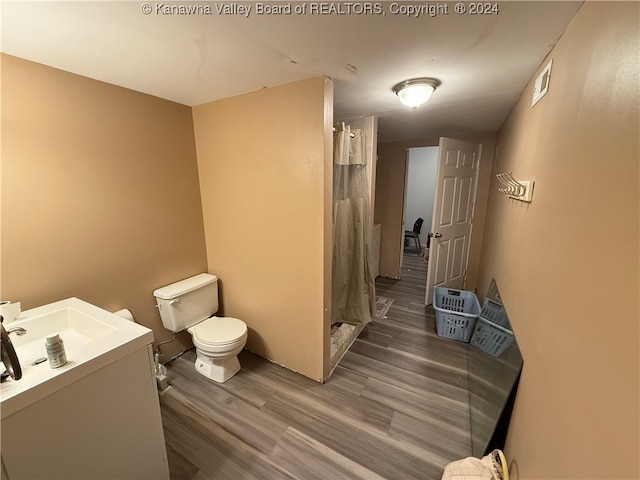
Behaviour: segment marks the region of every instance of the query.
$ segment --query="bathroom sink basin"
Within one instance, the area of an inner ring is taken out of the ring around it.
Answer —
[[[0,412],[3,419],[19,410],[64,387],[145,345],[152,343],[153,335],[150,329],[126,320],[105,310],[76,298],[70,298],[22,312],[17,320],[4,326],[8,328],[21,327],[27,331],[24,335],[11,335],[11,339],[22,369],[22,378],[18,380],[8,380],[0,385]],[[45,337],[52,333],[59,333],[63,341],[68,362],[64,365],[54,369],[49,367],[45,346]]]

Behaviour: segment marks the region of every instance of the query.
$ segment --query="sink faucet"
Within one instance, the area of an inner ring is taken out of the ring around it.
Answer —
[[[4,319],[0,313],[0,339],[1,347],[0,351],[2,363],[5,365],[6,371],[14,380],[19,380],[22,376],[22,370],[19,361],[12,343],[9,337],[9,334],[2,323]],[[20,327],[9,328],[9,331],[14,331],[19,335],[26,333],[26,330]]]
[[[15,333],[19,336],[21,336],[27,333],[27,330],[21,327],[11,327],[6,330],[8,334]]]

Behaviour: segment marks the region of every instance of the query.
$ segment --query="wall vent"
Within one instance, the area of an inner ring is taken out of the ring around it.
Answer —
[[[534,86],[532,102],[531,106],[533,106],[547,93],[549,86],[550,76],[552,64],[552,60],[550,60],[535,81]]]

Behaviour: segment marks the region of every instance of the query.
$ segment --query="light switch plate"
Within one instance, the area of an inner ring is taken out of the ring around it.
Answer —
[[[533,95],[532,102],[531,106],[533,106],[547,93],[549,86],[552,63],[553,60],[550,60],[548,64],[544,68],[540,74],[536,79],[534,85]]]

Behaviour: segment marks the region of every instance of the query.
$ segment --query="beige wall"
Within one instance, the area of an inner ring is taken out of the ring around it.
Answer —
[[[376,200],[374,214],[374,222],[382,224],[380,264],[380,275],[397,279],[400,272],[400,255],[403,244],[403,212],[405,197],[405,183],[407,164],[406,149],[427,146],[438,146],[439,138],[430,138],[401,142],[378,143],[378,156],[376,186]],[[486,207],[495,148],[495,134],[465,135],[454,135],[450,137],[462,140],[476,142],[482,144],[482,151],[474,218],[474,228],[472,232],[467,277],[465,288],[473,290],[476,286],[483,235]],[[428,231],[432,226],[427,225],[423,227]]]
[[[206,237],[209,271],[219,277],[221,288],[221,314],[240,318],[250,326],[247,349],[319,381],[328,373],[328,339],[330,312],[331,212],[331,163],[332,83],[324,78],[313,78],[195,107],[193,111]]]
[[[513,171],[515,178],[536,180],[531,205],[511,200],[497,194],[495,181],[491,192],[480,273],[480,290],[485,290],[491,277],[495,276],[524,356],[524,367],[506,447],[508,456],[517,463],[518,479],[639,479],[639,290],[639,96],[638,3],[586,2],[548,58],[554,58],[549,93],[532,109],[530,83],[499,135],[495,172]]]
[[[171,335],[162,326],[151,291],[157,287],[206,270],[206,256],[191,108],[9,56],[2,55],[2,73],[1,296],[3,300],[21,301],[24,310],[73,295],[111,311],[129,307],[138,322],[153,329],[156,340],[168,339]],[[189,334],[163,348],[168,357],[190,346]]]

